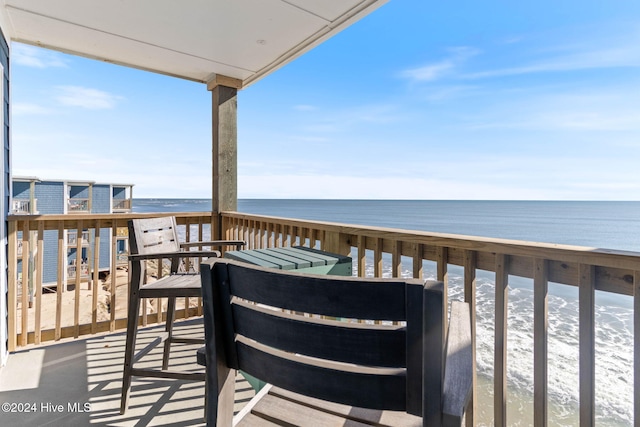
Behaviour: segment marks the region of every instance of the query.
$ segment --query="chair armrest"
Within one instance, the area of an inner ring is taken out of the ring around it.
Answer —
[[[181,243],[179,247],[184,248],[198,247],[200,248],[204,246],[236,246],[239,251],[245,244],[246,246],[246,242],[241,240],[215,240],[213,241],[207,241],[189,242]]]
[[[467,406],[471,397],[473,381],[473,358],[470,315],[470,305],[462,302],[452,302],[446,350],[445,371],[443,389],[443,425],[450,426],[460,426]]]
[[[133,254],[128,256],[129,261],[134,261],[153,260],[161,258],[173,259],[178,258],[203,257],[220,257],[221,253],[218,251],[180,251],[178,252],[161,253],[147,254]]]

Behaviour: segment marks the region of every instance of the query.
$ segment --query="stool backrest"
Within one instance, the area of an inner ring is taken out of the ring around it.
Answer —
[[[135,219],[129,220],[128,224],[129,230],[129,240],[130,250],[132,254],[147,254],[176,252],[180,250],[175,217],[171,216],[167,217]]]
[[[443,331],[444,307],[442,283],[408,279],[368,279],[349,277],[311,275],[259,267],[223,259],[201,265],[207,366],[217,366],[222,353],[225,365],[233,369],[240,369],[268,383],[300,394],[354,406],[383,410],[401,410],[416,415],[424,415],[425,425],[439,425],[442,395],[444,335]],[[355,322],[346,319],[361,319]]]

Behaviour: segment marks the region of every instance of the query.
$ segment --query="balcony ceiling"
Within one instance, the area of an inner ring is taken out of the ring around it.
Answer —
[[[4,10],[0,19],[7,34],[12,40],[114,63],[206,83],[218,76],[224,76],[239,80],[245,86],[270,73],[355,22],[387,1],[382,0],[160,0],[1,0]]]

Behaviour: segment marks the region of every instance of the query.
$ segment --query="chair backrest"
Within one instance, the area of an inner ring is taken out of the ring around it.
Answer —
[[[146,218],[129,220],[128,224],[129,232],[129,243],[131,254],[140,254],[142,255],[160,253],[167,253],[179,251],[180,247],[177,230],[175,217],[169,216],[170,217]]]
[[[244,371],[268,383],[305,395],[354,406],[383,410],[400,410],[423,416],[425,425],[440,425],[443,370],[443,319],[445,314],[442,283],[397,279],[368,279],[332,276],[320,276],[263,268],[224,259],[206,262],[201,267],[207,361],[207,366],[216,366],[220,361],[216,356],[216,348],[222,347],[226,366]],[[347,321],[360,318],[362,322]]]

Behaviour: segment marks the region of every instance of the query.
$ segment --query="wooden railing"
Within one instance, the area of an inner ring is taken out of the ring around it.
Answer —
[[[112,202],[112,209],[115,211],[124,211],[131,210],[132,206],[132,199],[113,199]]]
[[[28,200],[20,199],[12,199],[12,205],[11,214],[29,214],[37,211],[37,199]]]
[[[89,199],[83,198],[68,198],[68,213],[89,213],[90,209],[89,204]]]
[[[84,214],[62,215],[13,215],[8,218],[8,309],[9,348],[11,352],[19,346],[122,329],[126,327],[126,315],[128,294],[127,263],[122,263],[123,255],[117,251],[117,241],[126,236],[127,221],[132,218],[166,215],[175,215],[183,238],[187,241],[210,239],[211,213],[197,213],[159,214]],[[141,319],[142,324],[162,322],[164,301],[155,301],[153,306],[144,307]],[[178,318],[200,314],[198,303],[186,299],[176,314]],[[75,256],[82,253],[83,247],[88,254],[87,261],[81,264],[82,274],[76,274],[75,260],[67,259],[67,249],[76,249]],[[105,239],[110,242],[110,262],[106,268],[100,264],[102,243]],[[43,281],[43,273],[46,268],[57,270],[55,281]],[[163,275],[162,268],[148,269],[156,277]],[[45,250],[45,245],[52,250]]]
[[[578,290],[579,326],[576,339],[579,357],[579,425],[594,425],[596,413],[595,371],[596,361],[596,290],[633,298],[633,326],[640,332],[640,253],[605,250],[600,249],[352,225],[226,212],[221,215],[222,235],[211,237],[246,240],[248,249],[301,245],[352,256],[357,276],[434,278],[445,282],[445,288],[452,292],[452,276],[460,274],[462,298],[471,304],[473,335],[476,339],[477,281],[490,273],[495,287],[492,327],[494,332],[491,355],[493,392],[491,401],[493,422],[498,426],[512,424],[507,419],[507,336],[510,284],[525,278],[530,281],[533,293],[533,369],[533,425],[546,425],[549,415],[548,381],[549,351],[549,285],[561,284]],[[93,229],[96,235],[89,246],[97,258],[101,239],[111,239],[112,245],[129,218],[164,215],[149,214],[75,215],[9,216],[9,345],[11,350],[29,344],[125,328],[127,286],[116,288],[116,267],[112,267],[106,284],[109,309],[107,319],[99,319],[98,286],[93,286],[94,292],[81,293],[81,288],[89,288],[75,276],[73,293],[65,291],[64,268],[58,268],[58,281],[51,304],[55,305],[54,327],[42,327],[45,311],[42,292],[43,244],[45,230],[57,230],[59,254],[63,252],[65,231]],[[210,225],[218,223],[218,218],[208,213],[172,213],[185,228],[185,238],[189,241],[207,239]],[[635,333],[632,348],[634,359],[633,404],[636,423],[640,422],[640,333]],[[35,254],[35,267],[30,278],[18,275],[18,234],[21,234],[22,249],[21,265],[27,265],[30,252]],[[156,312],[147,314],[146,308],[140,320],[143,324],[162,321],[161,304],[156,302]],[[466,422],[472,426],[477,419],[478,402],[476,398]],[[35,307],[29,310],[29,279],[35,286]],[[198,306],[177,313],[180,318],[199,314]],[[93,284],[101,282],[99,268],[90,266]],[[80,322],[81,312],[90,309],[91,321]],[[73,321],[62,323],[63,313],[73,311]],[[116,266],[116,252],[111,248],[112,266]],[[99,233],[106,228],[111,229],[108,237]],[[60,254],[57,265],[64,267]],[[184,307],[191,307],[190,301],[185,301]]]
[[[549,415],[548,382],[548,299],[550,282],[578,288],[579,324],[579,425],[595,425],[596,404],[595,397],[595,291],[604,291],[634,298],[633,322],[636,331],[640,331],[640,253],[604,250],[563,245],[546,244],[373,227],[279,218],[235,213],[223,213],[223,228],[227,238],[247,240],[250,248],[296,245],[304,245],[342,254],[351,254],[358,276],[395,277],[407,275],[423,279],[426,265],[430,263],[436,279],[448,282],[450,266],[459,266],[462,275],[464,300],[471,304],[473,337],[476,338],[476,280],[479,274],[494,273],[495,293],[493,363],[493,421],[496,426],[512,424],[514,420],[507,423],[507,330],[509,283],[519,277],[531,279],[533,288],[533,425],[546,426]],[[640,421],[640,333],[635,333],[633,346],[635,380],[633,384],[634,417],[637,425]],[[467,418],[467,425],[473,425],[477,419],[473,414],[477,409],[477,398]],[[622,353],[632,349],[619,349]]]

